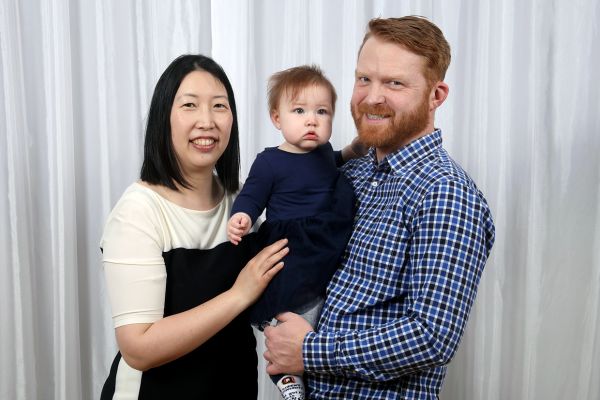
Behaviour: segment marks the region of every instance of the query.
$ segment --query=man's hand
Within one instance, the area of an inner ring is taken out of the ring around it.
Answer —
[[[286,312],[277,316],[277,320],[280,322],[276,327],[269,326],[264,329],[266,350],[263,357],[268,361],[266,372],[271,375],[286,373],[287,374],[302,375],[304,370],[302,354],[302,346],[304,338],[307,333],[314,330],[308,322],[298,315],[290,312]]]

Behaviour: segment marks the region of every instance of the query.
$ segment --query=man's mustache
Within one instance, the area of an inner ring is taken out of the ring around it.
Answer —
[[[362,103],[357,106],[357,111],[362,114],[372,114],[379,115],[387,117],[394,117],[395,113],[388,105],[384,104],[377,104],[373,105]]]

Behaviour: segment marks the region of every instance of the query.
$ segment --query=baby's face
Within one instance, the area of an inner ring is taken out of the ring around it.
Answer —
[[[282,131],[285,141],[279,148],[283,150],[296,153],[304,153],[314,150],[317,146],[327,143],[331,137],[333,114],[331,93],[327,88],[317,85],[313,85],[300,90],[295,98],[291,99],[289,93],[285,92],[279,101],[278,108],[271,113],[271,118],[275,126]]]

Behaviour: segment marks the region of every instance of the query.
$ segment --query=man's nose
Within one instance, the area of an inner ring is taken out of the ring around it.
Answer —
[[[380,104],[385,102],[385,98],[383,92],[383,88],[381,85],[377,84],[371,84],[368,89],[368,91],[367,95],[364,100],[367,104]]]

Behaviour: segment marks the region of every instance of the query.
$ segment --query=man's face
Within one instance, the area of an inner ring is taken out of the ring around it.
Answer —
[[[355,83],[351,103],[351,110],[361,141],[366,145],[376,147],[379,160],[415,139],[433,131],[433,116],[432,89],[424,75],[425,59],[399,45],[371,37],[365,43],[358,58]]]

